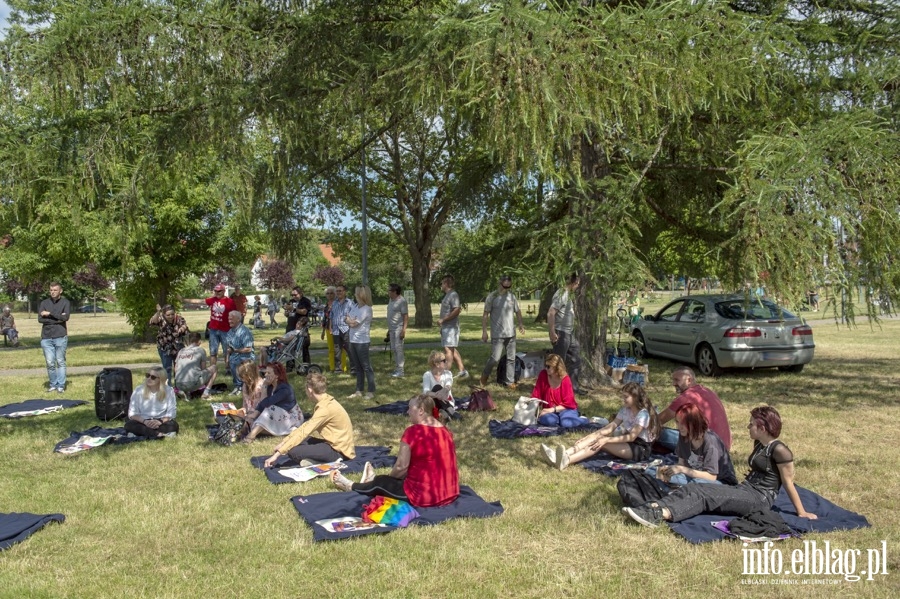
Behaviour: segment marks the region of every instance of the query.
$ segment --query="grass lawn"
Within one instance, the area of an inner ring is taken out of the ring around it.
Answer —
[[[895,509],[900,488],[895,441],[900,435],[900,380],[896,365],[900,321],[886,321],[881,328],[839,329],[832,324],[814,324],[818,348],[815,361],[798,375],[769,370],[737,372],[701,382],[716,390],[725,402],[734,435],[733,460],[742,474],[751,445],[745,431],[750,408],[766,402],[778,408],[784,419],[782,438],[796,455],[797,483],[869,518],[871,529],[806,536],[837,548],[863,550],[857,570],[864,568],[865,551],[887,541],[888,575],[853,583],[832,576],[782,578],[841,580],[836,585],[752,586],[742,583],[742,547],[736,541],[693,546],[663,528],[650,531],[623,519],[614,480],[573,467],[560,474],[538,458],[540,439],[494,440],[486,433],[489,418],[510,418],[516,393],[491,388],[500,410],[494,414],[469,414],[453,427],[462,481],[489,501],[501,501],[506,511],[496,519],[455,520],[437,527],[418,527],[368,538],[313,544],[312,534],[289,503],[290,496],[333,491],[324,478],[301,484],[272,486],[247,460],[270,452],[277,441],[264,438],[251,446],[221,447],[207,442],[204,425],[213,422],[208,404],[179,402],[179,438],[99,449],[69,457],[51,453],[53,445],[71,432],[97,425],[92,404],[45,416],[0,422],[0,449],[3,459],[0,512],[65,513],[65,524],[53,524],[0,555],[0,597],[575,597],[835,596],[897,597],[900,592],[900,517]],[[98,340],[127,337],[128,328],[118,315],[78,315],[72,319],[70,365],[154,361],[155,346]],[[429,346],[407,349],[407,379],[390,380],[389,354],[373,353],[380,402],[406,398],[417,392]],[[407,423],[405,418],[364,413],[362,400],[343,400],[355,424],[357,443],[395,445]],[[0,405],[44,396],[45,373],[1,378]],[[672,362],[650,360],[650,396],[663,408],[674,396],[668,380]],[[579,402],[585,415],[610,415],[621,404],[614,389],[603,389]],[[40,350],[0,351],[3,369],[43,367]],[[74,375],[65,398],[92,400],[94,375]],[[489,346],[478,344],[461,347],[467,367],[475,373],[485,361]],[[464,340],[480,338],[480,306],[470,306],[464,321]],[[330,392],[341,399],[354,390],[350,376],[330,379]],[[524,349],[547,347],[545,331],[530,326]],[[410,341],[436,342],[437,330],[412,332]],[[37,327],[22,318],[23,340],[33,345]],[[791,540],[776,546],[788,557],[803,541]],[[205,313],[186,313],[192,327],[205,321]],[[258,331],[257,341],[266,342],[273,332]],[[293,377],[296,390],[302,390],[302,379]],[[311,408],[300,392],[301,407]],[[373,340],[385,333],[373,328]]]

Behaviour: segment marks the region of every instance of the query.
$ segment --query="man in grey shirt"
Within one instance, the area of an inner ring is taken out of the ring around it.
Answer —
[[[392,353],[393,351],[396,367],[391,376],[396,379],[404,376],[405,357],[404,352],[404,342],[408,321],[408,302],[402,294],[402,289],[399,284],[391,283],[388,288],[389,300],[387,307],[388,335]]]
[[[67,322],[71,314],[70,302],[62,294],[62,289],[60,283],[52,282],[49,287],[50,297],[41,302],[38,309],[38,320],[42,325],[41,344],[47,368],[49,381],[49,391],[61,393],[65,391],[66,381]]]
[[[572,296],[580,283],[577,273],[573,273],[566,278],[566,285],[556,291],[553,297],[547,320],[548,320],[549,337],[553,347],[552,352],[564,360],[575,393],[581,394],[578,379],[581,364],[580,357],[580,345],[573,335],[574,327],[574,308]]]
[[[509,388],[515,389],[516,385],[514,375],[516,340],[515,318],[518,318],[520,334],[525,332],[521,311],[516,298],[510,291],[512,283],[510,275],[502,275],[499,280],[498,290],[491,293],[486,297],[482,322],[482,341],[486,343],[488,339],[487,323],[490,319],[491,331],[490,335],[491,343],[491,354],[486,364],[481,377],[482,386],[486,385],[491,372],[495,369],[500,360],[504,349],[506,353],[506,381]]]
[[[465,368],[458,348],[460,331],[458,318],[461,311],[461,303],[458,293],[454,290],[455,280],[452,275],[445,275],[441,281],[441,288],[445,294],[440,305],[440,313],[438,323],[441,328],[441,343],[444,348],[447,361],[447,370],[451,370],[451,365],[454,361],[458,368],[458,373],[455,378],[464,378],[470,375]]]

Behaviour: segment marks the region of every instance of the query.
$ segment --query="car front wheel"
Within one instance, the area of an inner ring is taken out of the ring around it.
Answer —
[[[697,355],[697,365],[701,375],[715,377],[721,375],[723,371],[718,365],[714,351],[708,344],[702,344],[698,350]]]
[[[633,332],[633,337],[635,341],[634,346],[634,354],[635,358],[639,360],[643,360],[650,355],[646,348],[644,338],[642,334],[638,329]]]

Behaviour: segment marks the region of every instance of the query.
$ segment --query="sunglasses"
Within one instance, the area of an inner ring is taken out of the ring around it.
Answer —
[[[299,295],[297,294],[291,294],[291,297],[299,297]]]
[[[159,378],[159,376],[149,373],[148,373],[145,375],[147,379],[154,380],[158,380]]]

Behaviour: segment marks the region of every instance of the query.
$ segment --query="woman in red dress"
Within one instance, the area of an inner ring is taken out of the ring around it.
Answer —
[[[434,400],[424,394],[411,399],[409,403],[408,416],[411,424],[402,435],[397,460],[390,474],[375,476],[371,464],[366,463],[360,483],[354,483],[336,471],[332,471],[332,482],[342,491],[352,491],[371,496],[381,495],[406,501],[417,507],[443,506],[452,502],[459,496],[459,480],[454,441],[451,432],[433,417]]]

